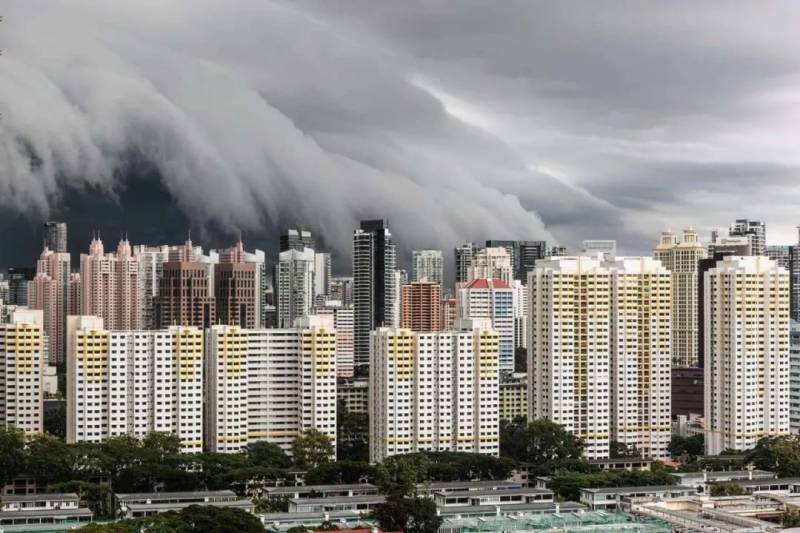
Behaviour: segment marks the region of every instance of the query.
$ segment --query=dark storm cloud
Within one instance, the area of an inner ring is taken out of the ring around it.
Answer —
[[[700,3],[586,2],[292,2],[241,0],[230,2],[44,2],[8,1],[0,34],[0,113],[0,200],[5,207],[42,215],[63,205],[65,191],[92,190],[112,198],[136,184],[137,174],[126,171],[130,154],[152,164],[161,184],[192,223],[235,233],[235,227],[263,234],[288,221],[302,221],[339,252],[349,254],[350,234],[360,217],[387,216],[404,247],[438,246],[448,250],[459,241],[489,238],[546,238],[574,246],[583,238],[618,238],[624,250],[646,253],[663,227],[691,224],[706,230],[736,216],[763,216],[773,227],[793,224],[791,206],[797,173],[798,36],[795,4]]]

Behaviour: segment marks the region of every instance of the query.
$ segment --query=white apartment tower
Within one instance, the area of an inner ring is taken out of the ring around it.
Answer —
[[[707,257],[707,249],[700,242],[697,232],[690,228],[684,230],[682,240],[678,242],[678,237],[670,231],[662,232],[660,240],[654,251],[654,256],[672,273],[672,365],[678,367],[697,367],[699,363],[699,305],[698,301],[699,279],[698,262]]]
[[[723,259],[705,273],[705,395],[706,453],[715,455],[726,449],[745,450],[753,447],[760,438],[789,433],[790,400],[789,383],[790,352],[789,273],[764,256],[731,256]]]
[[[497,278],[491,279],[477,278],[470,281],[456,291],[457,318],[464,319],[489,319],[492,328],[499,336],[499,366],[502,371],[514,371],[515,321],[514,290],[507,282]]]
[[[296,320],[304,317],[311,313],[314,301],[315,273],[315,253],[313,249],[307,247],[301,251],[296,249],[290,249],[279,254],[279,261],[276,267],[278,327],[291,328]]]
[[[412,282],[418,282],[424,280],[441,285],[443,281],[443,255],[441,250],[412,250]]]
[[[468,281],[476,279],[489,279],[496,278],[501,280],[507,284],[511,283],[514,274],[511,255],[504,247],[488,247],[475,252],[473,256],[467,273]]]
[[[100,442],[110,437],[128,435],[140,438],[151,432],[165,432],[175,434],[181,441],[182,450],[187,453],[200,453],[203,448],[203,340],[201,330],[192,327],[174,326],[164,330],[140,331],[107,331],[100,317],[86,316],[69,316],[68,322],[67,393],[67,442]]]
[[[336,441],[336,332],[312,315],[301,322],[305,324],[303,328],[246,330],[235,326],[214,326],[207,331],[206,384],[206,443],[209,451],[224,453],[240,453],[249,443],[261,441],[273,442],[290,452],[292,441],[307,430],[315,429],[327,435],[335,445]]]
[[[43,401],[42,380],[43,368],[46,363],[43,321],[43,311],[22,308],[12,311],[8,322],[0,326],[0,427],[14,427],[29,435],[41,434],[43,430]]]
[[[539,261],[529,277],[529,416],[531,420],[546,417],[562,425],[585,441],[587,458],[608,458],[610,441],[614,440],[635,446],[641,454],[650,457],[666,457],[670,434],[670,334],[671,312],[670,294],[671,276],[658,261],[648,258],[617,257],[606,262],[600,256],[552,257]]]
[[[392,455],[426,451],[454,451],[495,455],[499,454],[499,407],[498,334],[486,328],[489,322],[483,321],[483,326],[469,331],[423,333],[394,328],[378,328],[372,334],[369,395],[370,427],[370,461],[379,462]]]

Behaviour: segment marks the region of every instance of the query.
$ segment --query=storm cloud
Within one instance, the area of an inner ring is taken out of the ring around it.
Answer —
[[[765,217],[770,236],[791,238],[798,196],[799,36],[792,24],[800,10],[794,5],[614,2],[437,2],[311,1],[77,2],[6,0],[0,29],[0,199],[3,209],[38,219],[59,210],[77,190],[114,199],[138,186],[134,162],[144,163],[189,223],[226,232],[273,233],[288,222],[309,227],[344,258],[349,255],[351,233],[360,218],[386,216],[403,248],[430,247],[450,248],[462,241],[495,238],[547,239],[573,247],[583,238],[618,238],[624,251],[647,252],[661,229],[691,224],[703,231],[740,216]]]

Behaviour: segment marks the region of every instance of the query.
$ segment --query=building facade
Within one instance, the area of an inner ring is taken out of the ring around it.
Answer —
[[[397,292],[396,255],[395,246],[386,220],[379,219],[362,221],[359,229],[355,230],[353,238],[353,279],[354,335],[354,365],[358,367],[369,363],[370,332],[377,327],[391,327],[397,325],[399,318],[396,314],[398,296]]]
[[[46,363],[43,321],[43,314],[41,310],[18,309],[12,312],[8,322],[0,326],[0,427],[6,428],[15,427],[29,436],[43,433],[43,402],[42,377]]]
[[[67,242],[67,225],[65,222],[49,221],[43,224],[44,232],[44,241],[45,247],[56,253],[68,253]]]
[[[115,253],[105,253],[102,241],[98,238],[92,238],[88,254],[81,254],[80,263],[80,299],[76,313],[101,317],[109,330],[133,330],[142,328],[142,307],[140,302],[141,292],[139,263],[127,239],[121,239]]]
[[[427,332],[438,331],[442,329],[441,314],[441,289],[439,284],[433,282],[419,281],[401,287],[401,327],[418,332]]]
[[[220,255],[220,260],[214,270],[214,290],[217,321],[222,324],[229,325],[237,325],[244,328],[258,328],[261,324],[261,302],[263,297],[261,280],[263,263],[247,261],[243,244],[240,239],[235,245],[223,251]]]
[[[553,420],[583,439],[586,444],[585,455],[591,459],[608,458],[610,441],[624,442],[646,456],[666,457],[670,434],[670,274],[659,262],[649,258],[617,258],[606,262],[599,257],[580,256],[548,259],[541,261],[529,279],[529,417],[533,420],[544,417]]]
[[[699,367],[699,292],[699,269],[700,261],[706,258],[706,248],[700,243],[698,234],[692,228],[684,230],[681,242],[675,234],[669,231],[662,232],[660,241],[653,254],[672,274],[672,364],[676,367]]]
[[[729,256],[717,262],[716,266],[705,273],[705,394],[706,454],[715,455],[725,449],[746,450],[753,447],[760,438],[789,433],[789,374],[790,358],[789,273],[764,256]]]
[[[50,364],[56,364],[64,361],[65,351],[65,341],[66,319],[69,301],[70,257],[69,253],[55,252],[45,247],[37,263],[37,273],[27,285],[28,308],[42,310],[44,328],[48,339],[49,353],[48,358]]]
[[[214,326],[207,331],[206,384],[206,444],[209,451],[225,453],[240,453],[251,443],[261,441],[273,442],[290,452],[292,442],[305,431],[316,429],[329,437],[335,447],[336,439],[336,332],[313,317],[307,317],[303,328],[245,330],[235,326]]]
[[[509,285],[513,278],[512,258],[507,249],[503,247],[494,247],[492,248],[485,248],[476,252],[473,256],[472,261],[468,269],[468,281],[479,279],[499,279]]]
[[[416,333],[407,329],[379,328],[372,333],[369,394],[370,462],[378,462],[393,455],[425,451],[450,451],[499,455],[499,381],[498,360],[499,336],[493,331],[480,326],[474,330],[453,332]]]
[[[293,327],[296,320],[309,315],[313,309],[315,280],[315,254],[313,249],[307,248],[301,251],[293,248],[279,254],[279,259],[276,268],[278,327],[289,328]]]
[[[457,319],[486,319],[490,321],[493,329],[499,335],[499,368],[503,371],[513,371],[514,365],[514,292],[507,282],[496,278],[492,279],[476,278],[457,290],[456,298],[457,302]]]
[[[464,244],[454,249],[455,283],[466,283],[469,279],[469,268],[472,263],[474,253],[479,249],[474,243],[464,243]]]
[[[411,282],[427,281],[441,286],[443,282],[443,255],[441,250],[412,250],[412,271]]]
[[[729,226],[729,236],[732,237],[742,236],[747,238],[751,247],[751,254],[761,256],[766,255],[766,226],[763,221],[744,219],[737,219]]]
[[[67,442],[100,442],[111,437],[125,435],[141,438],[152,432],[165,432],[178,436],[184,453],[200,453],[203,449],[203,365],[204,351],[202,330],[193,327],[173,326],[163,330],[113,331],[105,329],[101,318],[90,316],[70,316],[68,325],[69,347],[67,361]]]
[[[190,240],[182,246],[170,248],[168,261],[163,264],[156,302],[158,328],[165,329],[173,325],[194,326],[202,329],[212,326],[216,321],[216,304],[213,285],[215,257],[204,258],[199,250],[194,248]]]

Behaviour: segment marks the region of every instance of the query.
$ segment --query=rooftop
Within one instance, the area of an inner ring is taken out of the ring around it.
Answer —
[[[507,495],[547,494],[552,495],[552,491],[548,489],[528,488],[506,488],[508,489],[486,490],[469,490],[459,491],[437,492],[434,494],[445,495],[448,497],[471,497],[482,496]]]
[[[316,498],[295,498],[289,499],[289,502],[299,505],[330,504],[349,503],[381,503],[386,500],[384,496],[375,494],[377,495],[345,496],[343,496]]]
[[[484,480],[482,481],[463,481],[441,482],[431,482],[418,485],[418,488],[424,489],[427,488],[432,491],[453,489],[461,487],[475,488],[490,487],[496,487],[499,489],[504,490],[514,488],[522,488],[521,484],[517,482],[505,481],[504,480],[498,481]]]
[[[581,488],[581,492],[602,493],[612,493],[625,494],[635,492],[654,492],[677,491],[696,491],[696,488],[682,485],[660,485],[656,486],[642,486],[620,487]]]
[[[63,501],[67,500],[72,501],[79,501],[79,496],[75,493],[40,493],[42,494],[18,495],[3,495],[0,499],[3,503],[23,502],[40,501]]]
[[[233,491],[227,490],[220,490],[216,491],[196,491],[174,492],[129,493],[121,494],[115,494],[118,501],[156,500],[197,499],[198,498],[218,498],[222,497],[226,498],[237,499],[236,495]]]
[[[366,489],[373,490],[378,490],[375,485],[368,483],[360,484],[342,484],[295,486],[283,486],[266,488],[265,492],[269,494],[289,494],[298,493],[321,492],[346,491],[353,490],[362,490]]]

